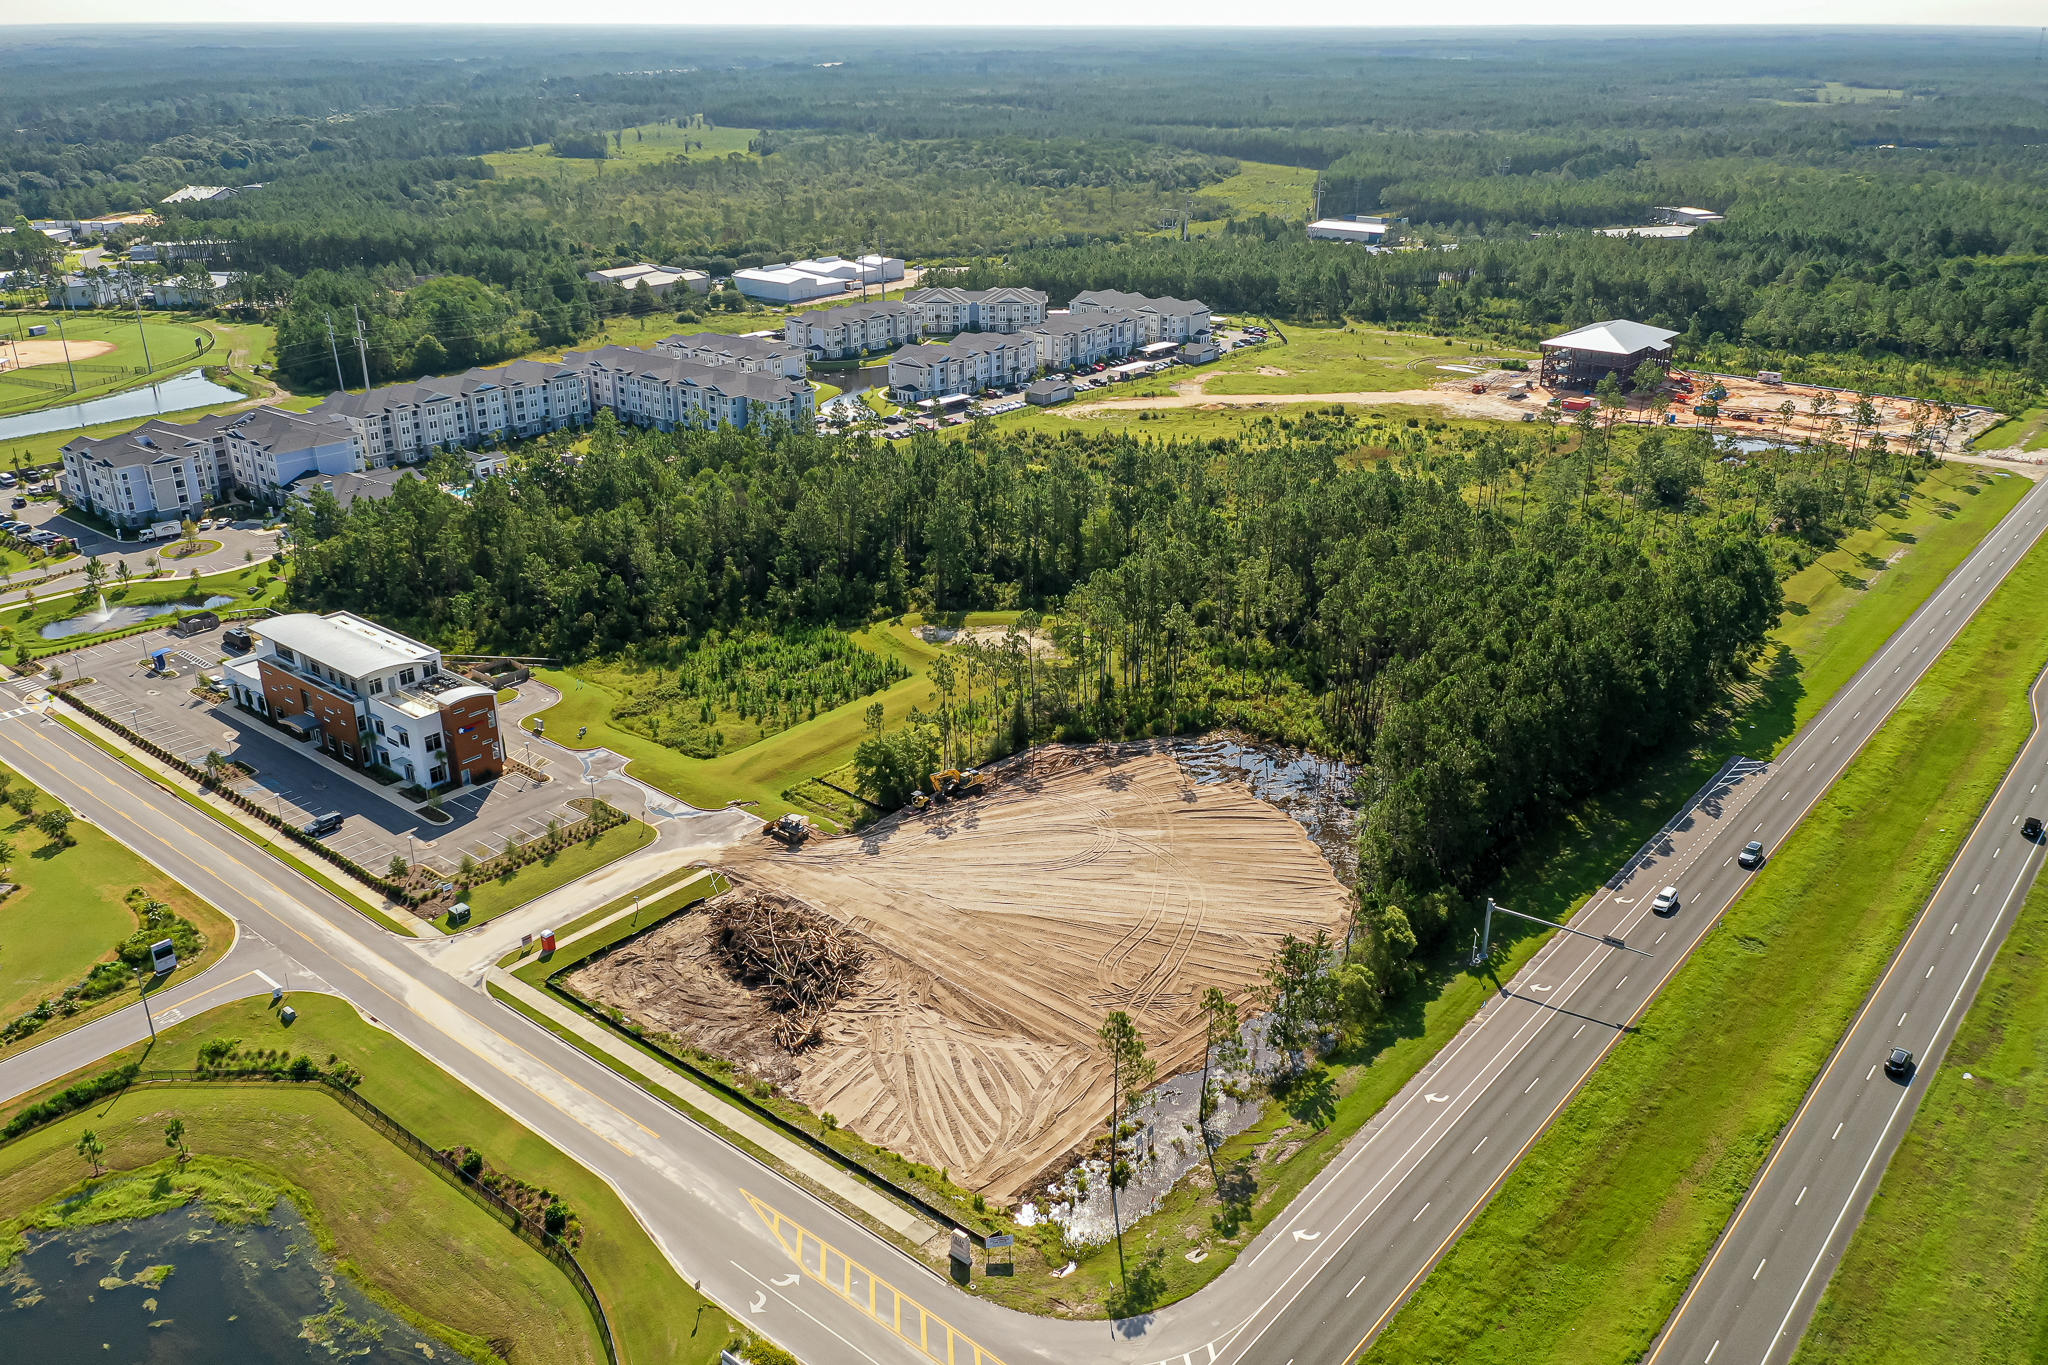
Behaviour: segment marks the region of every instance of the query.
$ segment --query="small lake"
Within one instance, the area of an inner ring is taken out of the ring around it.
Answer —
[[[0,417],[0,441],[130,418],[141,418],[198,407],[242,401],[246,395],[207,379],[201,369],[195,368],[148,387],[9,417]]]
[[[238,599],[232,596],[215,595],[199,600],[161,602],[138,605],[108,606],[46,624],[38,632],[43,639],[62,639],[117,629],[172,615],[181,610],[215,609],[235,603]]]
[[[102,1361],[115,1365],[146,1361],[154,1365],[284,1365],[345,1359],[379,1365],[459,1359],[445,1344],[423,1342],[421,1333],[370,1300],[321,1257],[311,1230],[290,1201],[280,1201],[267,1226],[222,1226],[196,1205],[146,1219],[28,1236],[28,1250],[0,1273],[0,1337],[9,1343],[6,1359],[37,1362]]]

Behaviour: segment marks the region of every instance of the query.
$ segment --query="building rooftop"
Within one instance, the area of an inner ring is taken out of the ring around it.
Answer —
[[[1585,326],[1542,342],[1542,346],[1614,355],[1629,355],[1643,350],[1664,346],[1677,336],[1679,332],[1628,320],[1617,319]]]
[[[572,367],[601,366],[656,378],[668,382],[685,383],[754,401],[784,401],[799,389],[808,390],[808,382],[759,371],[740,370],[733,367],[708,365],[663,352],[611,345],[565,355],[564,363]]]
[[[813,327],[837,325],[841,323],[863,321],[880,316],[905,316],[910,310],[907,301],[888,300],[860,303],[853,303],[806,311],[799,315],[807,325]]]
[[[754,360],[769,360],[797,354],[799,349],[777,335],[761,336],[702,333],[671,335],[658,343],[658,348],[695,351],[706,350]]]
[[[236,436],[264,447],[273,452],[301,450],[323,445],[350,442],[353,437],[351,430],[339,417],[329,414],[300,414],[265,405],[229,424]]]
[[[332,475],[313,473],[302,476],[291,483],[288,490],[291,495],[310,502],[315,491],[324,489],[334,497],[341,509],[346,510],[359,500],[381,501],[392,497],[401,479],[414,476],[411,470],[387,467],[378,469]]]
[[[904,295],[905,303],[912,304],[929,300],[941,300],[958,303],[1027,302],[1046,303],[1048,297],[1043,291],[1016,287],[1001,287],[984,290],[970,290],[941,286],[911,290]]]
[[[253,627],[254,634],[355,679],[391,667],[431,660],[436,652],[430,647],[347,612],[339,611],[325,615],[296,612],[264,620]]]
[[[1151,310],[1158,313],[1190,315],[1209,311],[1207,305],[1198,301],[1184,300],[1168,297],[1154,298],[1135,293],[1115,290],[1082,291],[1076,295],[1071,306],[1084,304],[1102,308],[1121,308],[1133,311]]]

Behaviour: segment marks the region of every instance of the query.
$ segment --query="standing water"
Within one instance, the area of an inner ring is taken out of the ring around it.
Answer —
[[[194,369],[148,387],[0,419],[0,442],[128,418],[140,418],[195,408],[243,401],[246,395],[207,379],[202,371]]]
[[[378,1365],[456,1359],[446,1344],[424,1341],[420,1332],[371,1300],[322,1258],[310,1229],[290,1201],[280,1201],[266,1225],[223,1226],[196,1205],[145,1219],[29,1235],[29,1249],[0,1272],[0,1338],[8,1341],[7,1360],[149,1362],[153,1365],[286,1365],[343,1358]]]

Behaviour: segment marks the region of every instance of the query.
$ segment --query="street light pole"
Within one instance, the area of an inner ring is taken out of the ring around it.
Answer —
[[[1483,931],[1472,955],[1471,966],[1478,967],[1484,964],[1490,954],[1490,935],[1492,915],[1496,912],[1526,920],[1592,940],[1612,949],[1634,953],[1651,958],[1651,953],[1627,944],[1621,936],[1590,933],[1567,925],[1500,906],[1489,896],[1487,904]]]
[[[136,973],[140,987],[141,1000],[149,1030],[150,1038],[153,1044],[156,1038],[152,1015],[149,1007],[148,994],[148,981],[143,980],[144,973],[143,969],[136,969]],[[154,973],[150,972],[150,979],[154,980]]]

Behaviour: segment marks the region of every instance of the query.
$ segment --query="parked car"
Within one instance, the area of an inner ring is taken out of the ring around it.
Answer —
[[[20,496],[14,496],[11,501],[11,507],[14,509],[24,509],[29,505],[27,498]]]
[[[323,837],[338,831],[342,826],[345,817],[339,811],[329,811],[311,819],[304,828],[305,834],[317,838]]]
[[[253,641],[249,632],[245,627],[233,626],[224,631],[221,641],[223,648],[236,652],[244,652],[252,647]]]
[[[1752,840],[1745,845],[1738,856],[1738,864],[1745,869],[1754,869],[1764,862],[1764,846],[1760,841]]]
[[[1670,915],[1678,909],[1680,903],[1677,888],[1673,886],[1667,886],[1662,889],[1653,902],[1652,911],[1659,915]]]
[[[1885,1061],[1884,1066],[1887,1075],[1896,1079],[1902,1079],[1910,1076],[1914,1068],[1915,1060],[1913,1053],[1906,1048],[1893,1048]]]

